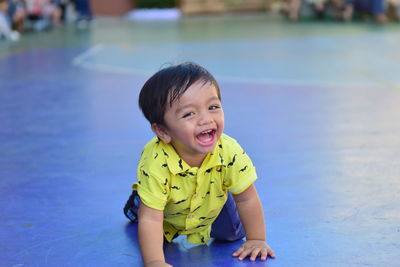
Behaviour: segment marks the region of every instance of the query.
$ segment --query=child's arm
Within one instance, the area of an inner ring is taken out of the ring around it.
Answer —
[[[141,203],[138,214],[139,228],[139,240],[143,262],[146,267],[167,266],[172,266],[165,262],[164,254],[163,249],[163,211],[157,210],[149,207]]]
[[[275,254],[265,241],[266,237],[262,206],[255,188],[253,184],[242,193],[233,196],[237,207],[238,212],[244,227],[247,241],[237,250],[232,254],[241,260],[249,256],[251,261],[254,261],[260,254],[261,260],[266,260],[268,256],[275,259]]]

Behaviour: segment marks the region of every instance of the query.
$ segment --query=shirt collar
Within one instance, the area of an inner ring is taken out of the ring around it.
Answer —
[[[178,155],[176,151],[171,144],[164,144],[161,149],[163,154],[166,159],[167,164],[169,169],[172,174],[176,175],[176,174],[185,172],[192,168]],[[202,169],[209,169],[218,166],[225,166],[225,164],[222,153],[222,149],[221,138],[220,138],[217,143],[212,152],[209,153],[204,160],[201,166]]]

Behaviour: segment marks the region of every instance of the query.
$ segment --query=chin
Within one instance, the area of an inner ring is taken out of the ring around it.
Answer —
[[[201,149],[200,147],[198,151],[200,152],[198,153],[207,154],[213,151],[215,147],[217,142],[214,142],[212,145],[208,146],[202,146]]]

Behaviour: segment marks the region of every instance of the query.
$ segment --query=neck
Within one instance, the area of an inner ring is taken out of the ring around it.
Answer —
[[[203,164],[202,163],[207,155],[207,154],[203,155],[188,157],[182,157],[182,158],[189,166],[194,167],[199,167]]]
[[[179,153],[178,152],[175,148],[175,150],[182,159],[191,167],[200,167],[208,154],[199,154],[181,153],[183,152]]]

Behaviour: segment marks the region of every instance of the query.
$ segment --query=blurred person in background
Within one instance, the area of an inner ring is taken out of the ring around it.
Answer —
[[[298,21],[299,19],[299,17],[300,9],[302,1],[300,0],[284,0],[282,8],[281,13],[289,19],[289,20],[294,21]]]
[[[331,18],[341,20],[343,19],[344,1],[342,0],[286,0],[283,4],[282,12],[288,19],[292,21],[296,21],[303,17],[310,17],[310,16],[319,20],[322,20],[326,18]]]
[[[8,4],[7,0],[0,0],[0,37],[6,37],[4,38],[14,41],[18,41],[20,36],[18,32],[12,30],[10,24],[8,16]]]
[[[326,6],[328,1],[326,0],[307,0],[308,4],[310,4],[315,15],[317,19],[324,19],[326,14]]]
[[[388,6],[387,11],[388,19],[391,21],[400,21],[400,0],[388,0]]]
[[[61,12],[60,8],[49,0],[24,0],[26,1],[27,13],[28,17],[32,20],[40,20],[44,19],[45,20],[50,19],[52,25],[56,25],[60,24],[61,18]]]
[[[78,27],[84,27],[84,26],[89,24],[93,18],[93,17],[89,0],[74,0],[77,14],[77,20],[76,22]]]
[[[376,22],[380,24],[384,24],[388,22],[386,14],[386,0],[345,0],[343,12],[343,21],[352,21],[354,13],[360,15],[364,18],[369,18],[367,17],[372,16]]]
[[[60,19],[62,22],[66,22],[67,20],[67,14],[66,16],[67,11],[67,7],[70,3],[70,1],[68,0],[51,0],[51,3],[57,7],[60,11]]]
[[[64,9],[64,1],[62,0],[51,0],[48,2],[58,9],[60,13],[59,16],[60,21],[63,21]]]
[[[24,31],[24,23],[26,15],[25,4],[23,0],[8,0],[8,15],[10,19],[11,28],[21,33]]]

